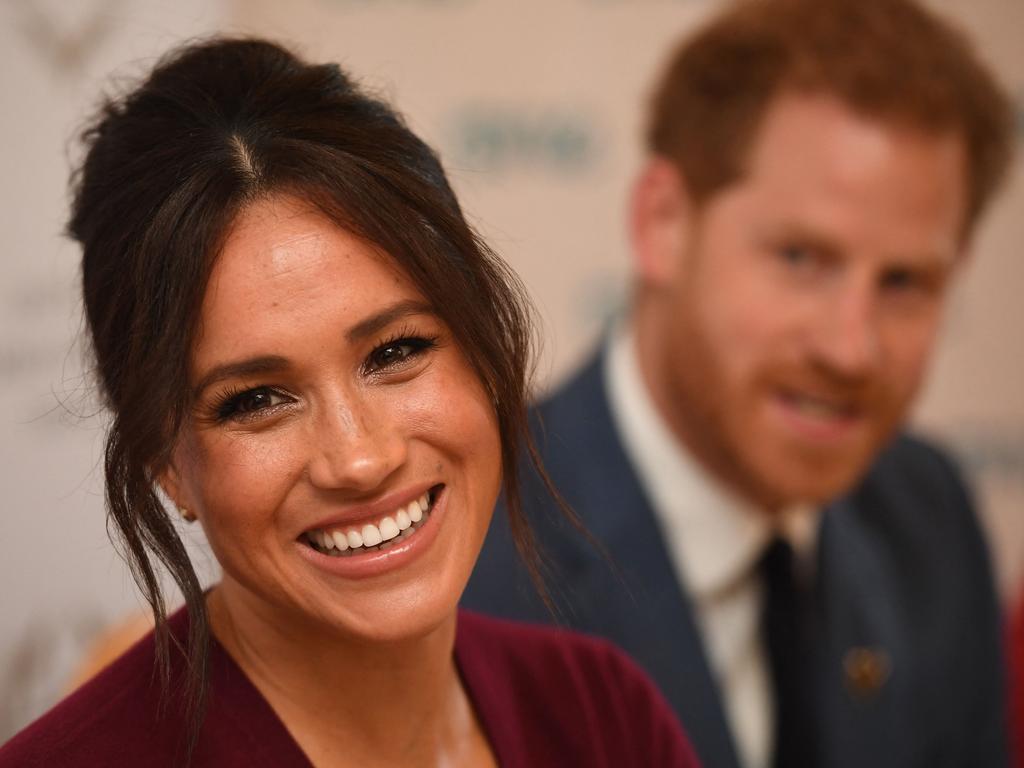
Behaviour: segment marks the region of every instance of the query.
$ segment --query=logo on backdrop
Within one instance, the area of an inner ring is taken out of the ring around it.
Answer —
[[[72,75],[81,71],[85,62],[95,54],[114,29],[123,0],[94,0],[88,3],[48,3],[35,0],[18,0],[9,5],[9,9],[17,18],[15,23],[21,35],[39,57],[57,73],[63,75]]]
[[[555,107],[520,107],[498,104],[475,104],[458,108],[448,120],[447,147],[453,162],[457,165],[491,173],[543,172],[561,176],[578,176],[595,167],[601,159],[602,149],[596,120],[586,111]]]
[[[467,5],[476,1],[474,0],[321,0],[326,4],[348,8],[377,8],[386,6],[391,7],[443,7],[457,5]]]
[[[632,6],[641,5],[691,5],[713,3],[721,2],[721,0],[584,0],[587,4],[594,5],[608,6],[619,5],[628,5]]]

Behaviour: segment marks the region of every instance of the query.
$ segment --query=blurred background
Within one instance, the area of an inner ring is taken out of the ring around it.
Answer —
[[[540,311],[545,339],[537,386],[548,388],[583,358],[624,301],[629,286],[624,211],[628,187],[639,160],[640,133],[648,89],[673,43],[719,5],[715,0],[178,0],[0,0],[0,213],[3,223],[3,257],[0,261],[0,718],[0,743],[55,701],[65,690],[83,652],[99,630],[141,609],[133,582],[106,536],[102,492],[103,411],[95,398],[82,345],[77,249],[63,237],[69,168],[79,157],[77,134],[102,93],[118,90],[151,67],[160,53],[184,39],[218,32],[266,35],[291,44],[314,60],[338,60],[372,89],[398,104],[413,128],[439,151],[472,222],[524,278]],[[961,459],[972,478],[1007,601],[1024,585],[1024,339],[1024,159],[1019,157],[1009,185],[983,223],[966,277],[957,287],[929,385],[914,416],[919,428],[946,443]],[[1017,0],[933,0],[929,3],[960,22],[1020,103],[1024,101],[1024,2]],[[196,526],[186,532],[207,581],[216,577]],[[1018,124],[1024,145],[1024,106]]]

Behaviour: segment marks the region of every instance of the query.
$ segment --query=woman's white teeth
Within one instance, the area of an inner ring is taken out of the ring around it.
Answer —
[[[396,522],[390,517],[385,517],[380,521],[379,528],[380,535],[383,540],[386,541],[396,538],[399,534],[400,530]]]
[[[420,500],[415,500],[410,503],[406,509],[408,515],[412,523],[418,523],[422,518],[423,510],[420,504]]]
[[[371,524],[363,525],[361,532],[364,546],[368,547],[375,546],[381,543],[383,540],[381,533],[377,526]]]
[[[361,528],[344,531],[312,530],[307,535],[307,541],[322,551],[335,555],[352,554],[354,549],[378,547],[383,550],[389,548],[394,540],[412,535],[421,523],[429,516],[430,498],[426,493],[418,499],[414,500],[391,516],[385,516],[376,524],[365,524]]]

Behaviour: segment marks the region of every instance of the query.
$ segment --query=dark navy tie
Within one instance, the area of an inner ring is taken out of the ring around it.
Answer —
[[[782,538],[776,538],[766,550],[761,562],[761,572],[764,584],[763,627],[773,686],[776,724],[773,768],[811,768],[816,765],[816,733],[813,704],[811,699],[813,644],[811,637],[811,590],[802,586],[797,578],[794,553],[790,544]]]

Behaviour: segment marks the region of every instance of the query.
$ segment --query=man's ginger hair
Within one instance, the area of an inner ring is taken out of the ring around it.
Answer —
[[[647,135],[648,151],[672,160],[682,174],[692,199],[698,205],[743,176],[745,163],[767,109],[781,93],[803,93],[832,95],[863,116],[933,135],[955,134],[962,138],[966,152],[967,205],[964,232],[967,236],[1005,175],[1013,157],[1015,130],[1012,102],[961,31],[912,0],[739,0],[676,50],[653,96]]]

